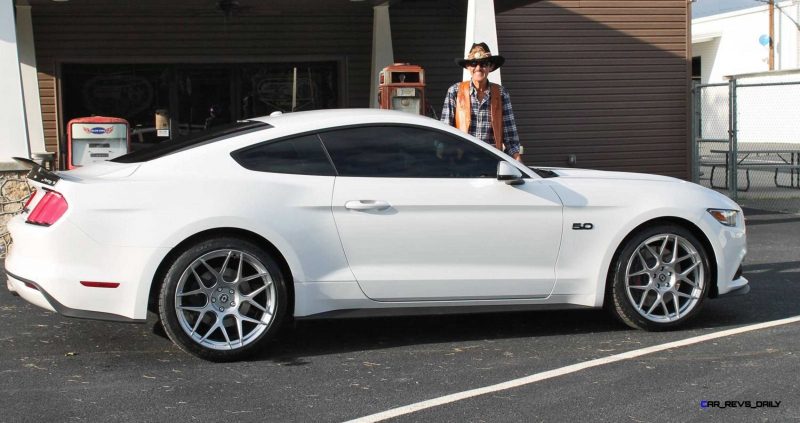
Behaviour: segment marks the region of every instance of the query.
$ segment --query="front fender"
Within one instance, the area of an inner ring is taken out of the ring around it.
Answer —
[[[628,180],[580,178],[564,178],[554,183],[554,188],[564,201],[564,240],[556,268],[557,281],[553,294],[576,294],[589,295],[593,300],[588,306],[599,307],[603,305],[608,272],[616,252],[626,238],[639,227],[660,219],[680,220],[698,229],[709,242],[716,260],[715,264],[719,270],[717,282],[734,274],[744,254],[738,248],[744,241],[744,227],[724,228],[707,213],[707,208],[728,208],[739,209],[737,205],[724,196],[691,183],[675,180],[656,181],[648,180]],[[573,228],[575,223],[582,224],[591,223],[592,230],[582,230],[580,224]]]

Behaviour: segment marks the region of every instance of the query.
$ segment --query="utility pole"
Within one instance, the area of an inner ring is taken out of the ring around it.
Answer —
[[[774,6],[774,0],[769,0],[769,69],[770,71],[774,70]]]

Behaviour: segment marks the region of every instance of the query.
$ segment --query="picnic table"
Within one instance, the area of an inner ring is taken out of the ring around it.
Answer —
[[[746,178],[746,184],[742,191],[747,191],[750,186],[750,170],[765,169],[774,171],[774,182],[776,187],[795,188],[800,189],[800,146],[796,149],[765,149],[750,148],[737,150],[736,167],[745,170]],[[709,152],[716,154],[725,154],[724,162],[712,164],[710,180],[711,186],[715,188],[728,188],[728,179],[731,150],[713,149]],[[725,186],[714,186],[714,173],[717,167],[723,167],[725,171]],[[778,177],[780,171],[789,171],[789,184],[780,184]]]

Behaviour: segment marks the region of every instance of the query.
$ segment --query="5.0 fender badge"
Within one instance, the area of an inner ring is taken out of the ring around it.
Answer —
[[[595,226],[591,223],[573,223],[572,228],[574,230],[592,230]]]

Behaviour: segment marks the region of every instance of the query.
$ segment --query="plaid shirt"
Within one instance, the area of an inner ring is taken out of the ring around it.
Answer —
[[[470,84],[471,109],[471,117],[468,133],[473,136],[493,146],[495,145],[493,131],[490,121],[490,90],[487,85],[482,102],[477,99],[477,90],[474,85]],[[505,153],[512,156],[520,151],[520,144],[517,129],[509,95],[506,89],[500,85],[500,93],[502,98],[503,112],[503,141],[505,149]],[[449,88],[445,99],[441,117],[441,121],[455,127],[455,112],[459,86],[459,82]]]

